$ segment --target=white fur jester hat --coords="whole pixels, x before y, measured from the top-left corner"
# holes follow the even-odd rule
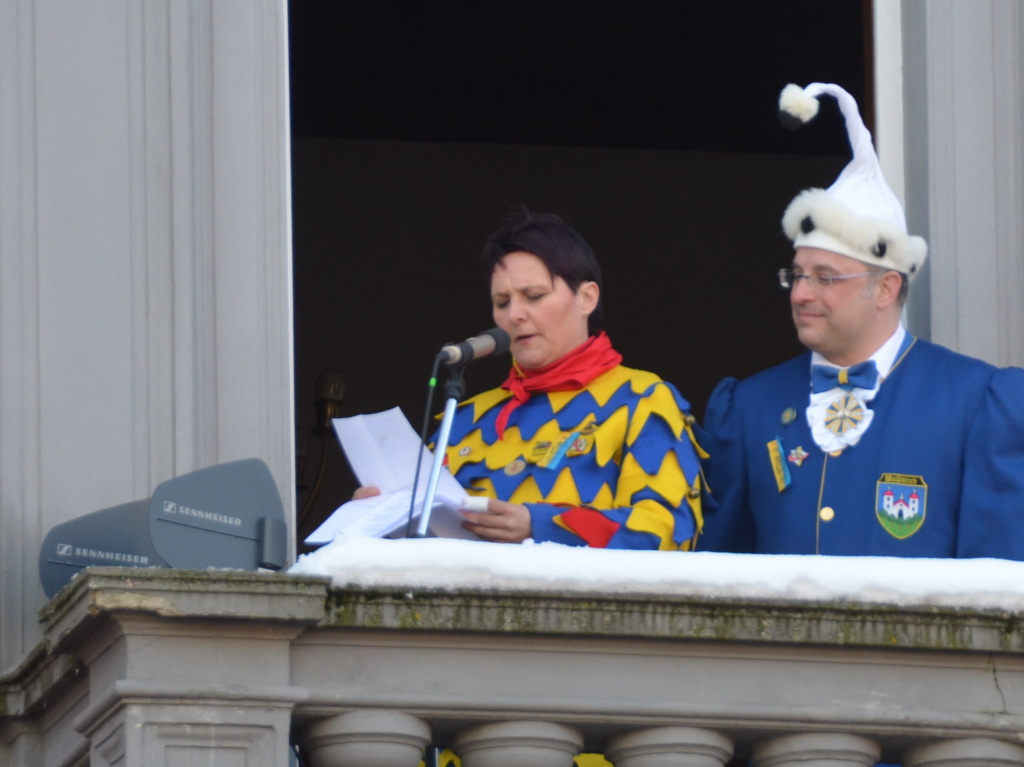
[[[787,127],[798,128],[817,116],[821,94],[834,96],[844,117],[853,158],[828,189],[811,188],[801,192],[787,207],[782,220],[783,230],[796,246],[817,247],[848,256],[868,264],[898,271],[912,279],[920,270],[927,256],[927,244],[921,237],[908,235],[903,208],[883,176],[870,134],[863,122],[855,99],[837,84],[813,83],[804,88],[791,84],[784,87],[779,100],[780,118]]]

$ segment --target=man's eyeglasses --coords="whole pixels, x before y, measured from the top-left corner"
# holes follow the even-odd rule
[[[885,272],[879,270],[848,274],[809,273],[811,274],[797,273],[791,269],[780,269],[778,273],[779,285],[785,289],[793,289],[799,280],[806,279],[809,285],[817,289],[828,288],[841,281],[863,276],[881,274]]]

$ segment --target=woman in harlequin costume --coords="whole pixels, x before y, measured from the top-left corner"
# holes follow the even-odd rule
[[[654,374],[625,367],[601,326],[601,280],[598,260],[578,232],[556,215],[522,211],[509,217],[485,244],[481,264],[489,283],[494,321],[511,336],[512,369],[503,385],[462,402],[455,413],[446,456],[450,470],[471,496],[488,497],[487,511],[465,511],[465,527],[486,540],[517,543],[528,539],[599,548],[689,550],[701,524],[701,487],[698,448],[690,426],[689,405],[674,387]]]

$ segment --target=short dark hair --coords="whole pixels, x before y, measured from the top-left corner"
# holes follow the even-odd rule
[[[904,306],[908,297],[909,289],[909,278],[907,274],[900,272],[901,284],[897,299],[900,308]]]
[[[489,283],[499,261],[508,253],[525,252],[534,255],[543,262],[553,277],[560,277],[574,293],[583,282],[594,281],[601,290],[601,269],[592,249],[576,229],[555,213],[535,213],[523,208],[507,216],[485,242],[480,262],[484,277]],[[600,292],[597,305],[588,318],[588,332],[593,335],[603,328],[602,296]]]
[[[892,269],[876,267],[869,270],[872,275],[873,275],[871,285],[875,285],[882,276],[890,272],[895,272],[900,276],[901,282],[897,297],[897,303],[901,308],[905,305],[909,292],[909,279],[908,275],[902,272]]]

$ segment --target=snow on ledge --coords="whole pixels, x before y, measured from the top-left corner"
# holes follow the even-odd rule
[[[602,550],[549,543],[513,545],[440,538],[395,540],[342,536],[312,553],[299,557],[290,573],[330,576],[335,587],[391,587],[415,589],[522,591],[572,594],[684,596],[814,602],[833,601],[910,607],[915,606],[1024,612],[1024,563],[997,559],[933,559],[760,555]]]

